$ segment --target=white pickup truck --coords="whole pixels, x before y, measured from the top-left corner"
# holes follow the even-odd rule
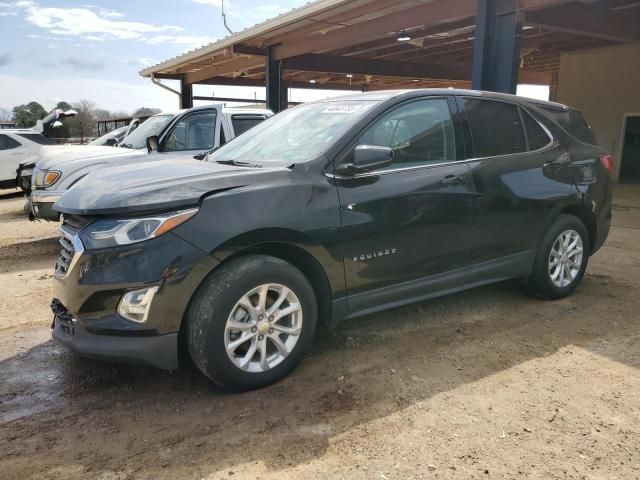
[[[175,113],[163,113],[152,116],[143,123],[134,131],[122,140],[119,148],[103,146],[79,146],[66,151],[43,156],[37,163],[32,176],[32,190],[30,200],[30,218],[57,221],[60,214],[52,209],[53,205],[65,191],[73,186],[91,172],[108,163],[115,161],[119,163],[151,160],[147,142],[149,137],[157,137],[157,152],[153,152],[154,158],[162,159],[165,154],[171,153],[173,159],[183,154],[185,158],[192,158],[220,146],[273,115],[270,110],[238,107],[231,108],[216,104],[192,108]]]

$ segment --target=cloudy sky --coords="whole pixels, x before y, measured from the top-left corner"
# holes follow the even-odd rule
[[[221,19],[220,0],[0,0],[0,108],[11,108],[17,104],[35,100],[50,108],[60,99],[73,102],[86,97],[105,109],[130,111],[141,106],[155,106],[167,110],[177,108],[177,98],[138,76],[138,70],[226,36]],[[304,4],[306,0],[224,0],[229,25],[237,31]],[[214,87],[203,86],[200,94],[211,95]],[[229,89],[216,88],[216,95],[228,95]],[[235,93],[254,96],[252,90]]]
[[[0,0],[0,109],[10,109],[15,105],[35,100],[50,110],[60,99],[72,103],[81,99],[93,100],[101,108],[130,112],[141,106],[156,107],[166,110],[177,109],[177,97],[152,84],[138,75],[139,70],[225,36],[219,0]],[[304,4],[308,0],[224,0],[229,26],[237,31]],[[229,87],[196,86],[195,94],[254,98],[254,94],[264,99],[264,89],[248,89]],[[291,93],[291,100],[307,100],[313,97],[326,96],[328,92],[298,91]],[[528,95],[540,93],[527,91]]]

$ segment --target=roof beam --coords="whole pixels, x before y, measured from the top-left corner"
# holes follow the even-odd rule
[[[350,25],[321,34],[310,35],[274,46],[274,55],[276,59],[288,58],[307,53],[336,50],[345,46],[357,44],[385,36],[392,32],[418,27],[429,28],[447,22],[452,22],[476,16],[476,2],[469,0],[436,0],[429,3],[374,18],[361,23]],[[519,9],[523,11],[534,10],[566,2],[568,0],[519,0]]]
[[[344,26],[344,22],[369,14],[377,9],[388,8],[407,0],[374,0],[374,1],[348,11],[319,20],[313,18],[309,19],[310,23],[291,31],[275,35],[269,38],[265,43],[267,45],[275,45],[294,38],[299,38],[322,29],[322,26],[329,27],[337,27]]]
[[[220,85],[258,87],[265,87],[265,78],[253,78],[239,77],[235,78],[227,77],[212,77],[197,82],[198,84],[209,85]],[[342,90],[360,90],[361,88],[360,84],[353,83],[353,85],[337,83],[326,83],[321,85],[308,83],[308,81],[287,80],[287,86],[291,88],[313,89]]]
[[[237,44],[232,46],[233,53],[254,56],[260,56],[265,57],[268,53],[266,49],[248,46],[240,44]]]
[[[335,53],[349,56],[370,53],[375,57],[410,51],[413,49],[423,47],[434,42],[442,42],[452,37],[442,35],[452,31],[463,29],[473,29],[473,19],[465,19],[460,21],[438,25],[433,27],[416,30],[412,30],[413,41],[409,42],[398,42],[395,35],[381,39],[368,42],[349,48],[345,48]],[[427,38],[433,36],[441,35],[437,39]],[[383,50],[383,52],[378,51]]]
[[[422,78],[438,78],[454,80],[466,80],[470,78],[470,68],[456,65],[420,64],[416,63],[375,60],[356,57],[345,57],[333,55],[313,54],[306,54],[284,60],[284,69],[318,72],[326,72],[344,74],[356,74],[395,77]]]
[[[193,84],[212,77],[242,72],[248,69],[260,66],[264,64],[264,59],[261,57],[250,56],[248,57],[242,56],[220,64],[200,69],[194,72],[189,72],[184,74],[186,83]]]
[[[347,45],[360,43],[386,35],[392,32],[418,26],[427,27],[450,21],[471,16],[475,14],[475,2],[467,0],[436,0],[434,2],[372,19],[361,24],[357,24],[334,30],[323,35],[313,35],[274,47],[274,54],[276,58],[281,59],[288,58],[306,53],[339,49]]]
[[[613,11],[576,3],[551,7],[543,10],[526,14],[524,24],[538,26],[550,30],[621,42],[630,42],[640,40],[640,23],[636,17]]]

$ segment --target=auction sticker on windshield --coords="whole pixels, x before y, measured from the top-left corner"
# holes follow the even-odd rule
[[[331,105],[320,113],[341,114],[350,114],[355,112],[359,110],[363,105]]]

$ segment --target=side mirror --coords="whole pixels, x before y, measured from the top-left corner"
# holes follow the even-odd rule
[[[159,140],[158,136],[151,136],[146,139],[146,142],[148,153],[151,153],[155,151],[159,151]]]
[[[393,150],[387,147],[367,145],[358,145],[354,151],[352,163],[344,163],[336,167],[335,172],[341,175],[353,175],[371,171],[388,166],[392,163],[394,156]]]

